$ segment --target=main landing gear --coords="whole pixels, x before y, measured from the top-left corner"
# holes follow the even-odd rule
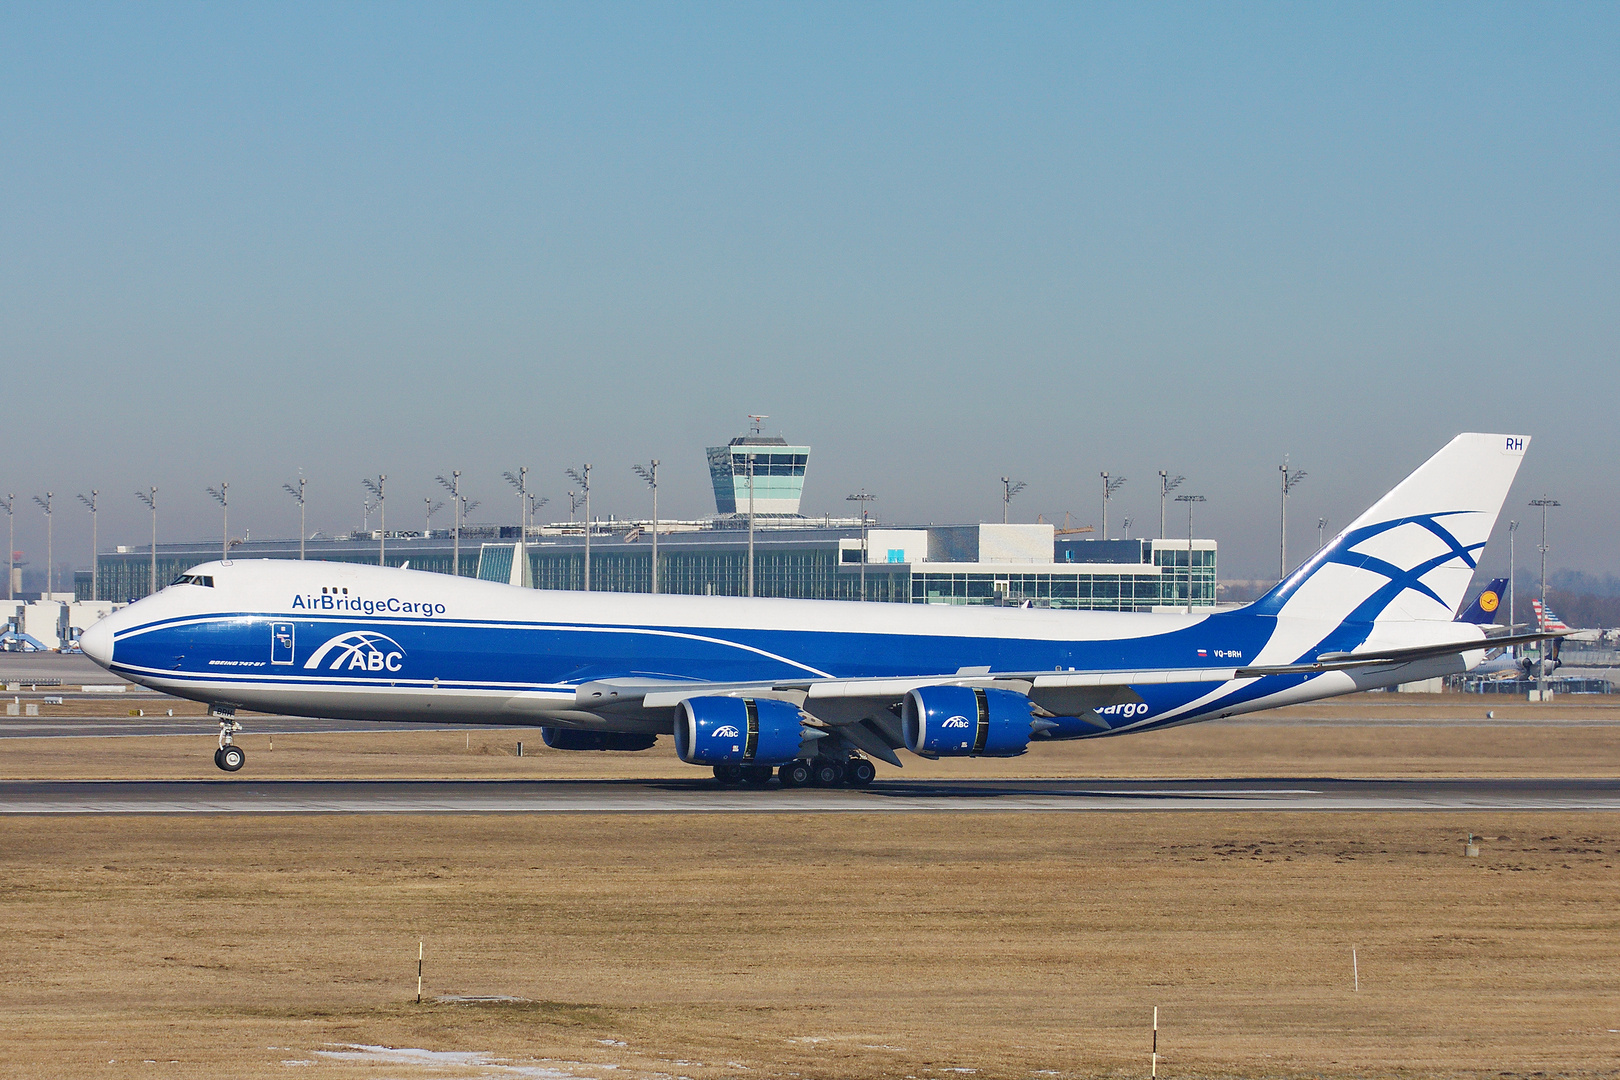
[[[236,772],[242,769],[245,763],[245,753],[242,748],[234,744],[233,735],[243,729],[234,718],[234,710],[228,714],[217,708],[212,712],[220,722],[219,746],[214,755],[214,762],[220,770],[228,772]]]
[[[840,787],[863,788],[871,784],[875,776],[875,768],[871,760],[853,755],[842,761],[826,756],[791,761],[774,770],[770,766],[729,764],[714,765],[715,778],[723,786],[742,783],[757,787],[767,784],[774,772],[783,788],[816,787]]]

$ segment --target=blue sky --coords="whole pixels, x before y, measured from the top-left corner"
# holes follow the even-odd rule
[[[51,5],[0,9],[0,335],[11,446],[0,485],[19,494],[19,548],[43,546],[33,492],[58,492],[57,551],[89,547],[73,492],[103,491],[102,541],[141,541],[147,520],[132,491],[158,484],[169,539],[217,533],[206,485],[230,480],[235,524],[267,537],[296,531],[295,508],[279,486],[305,471],[314,529],[358,526],[362,475],[387,472],[395,513],[414,523],[436,473],[461,468],[486,520],[517,516],[499,472],[527,464],[538,489],[566,508],[564,466],[592,461],[600,512],[646,513],[633,462],[662,458],[666,514],[711,512],[701,448],[741,430],[750,411],[814,450],[805,509],[836,512],[864,484],[892,522],[998,518],[1001,474],[1028,481],[1016,512],[1097,521],[1101,469],[1129,477],[1112,515],[1157,524],[1156,469],[1168,468],[1205,496],[1198,530],[1221,541],[1223,577],[1274,573],[1277,464],[1284,455],[1310,473],[1289,504],[1298,544],[1321,516],[1341,525],[1459,430],[1514,430],[1536,437],[1512,502],[1556,494],[1552,565],[1619,573],[1615,345],[1620,324],[1620,9],[1610,5],[700,5]]]

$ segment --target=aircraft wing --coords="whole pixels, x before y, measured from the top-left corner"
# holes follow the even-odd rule
[[[575,690],[575,708],[606,714],[669,709],[694,696],[756,696],[792,701],[815,715],[840,713],[839,703],[859,704],[858,712],[877,701],[885,708],[916,688],[939,685],[998,687],[1023,692],[1054,715],[1077,715],[1086,709],[1139,700],[1130,686],[1221,682],[1283,674],[1311,673],[1404,663],[1562,636],[1546,631],[1435,645],[1321,654],[1313,661],[1282,665],[1116,670],[993,672],[986,669],[963,669],[951,674],[867,678],[804,678],[728,683],[646,678],[605,679],[582,683]]]
[[[1026,694],[1036,706],[1036,717],[1077,717],[1103,731],[1114,730],[1099,710],[1143,700],[1132,687],[1175,684],[1220,683],[1277,675],[1306,674],[1394,665],[1559,636],[1544,631],[1435,645],[1319,654],[1315,660],[1291,664],[1137,670],[992,672],[982,669],[963,669],[951,674],[871,678],[818,678],[726,683],[637,678],[595,680],[576,687],[575,709],[603,717],[642,718],[677,708],[685,699],[702,696],[766,698],[786,701],[799,707],[805,724],[844,738],[861,751],[899,766],[895,751],[904,744],[896,707],[912,689],[941,685],[996,687]]]

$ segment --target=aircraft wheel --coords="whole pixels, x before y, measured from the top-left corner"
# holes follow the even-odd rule
[[[770,780],[774,772],[771,766],[765,765],[751,765],[743,767],[741,778],[743,782],[753,787],[761,787]]]
[[[813,766],[813,781],[816,787],[837,787],[843,782],[845,768],[840,763],[826,759],[820,759]]]
[[[733,763],[724,763],[713,766],[714,777],[721,785],[728,786],[740,782],[743,777],[742,767]]]
[[[216,764],[221,770],[228,772],[235,772],[241,770],[245,763],[245,754],[241,748],[233,744],[218,749],[215,756]]]
[[[845,774],[845,783],[852,788],[863,788],[871,784],[875,776],[875,767],[871,761],[863,758],[857,758],[851,760],[846,767]]]
[[[778,770],[778,776],[784,788],[794,788],[806,786],[811,782],[812,774],[809,762],[799,759],[782,765]]]

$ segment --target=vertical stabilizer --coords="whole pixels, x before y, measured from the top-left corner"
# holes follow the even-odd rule
[[[1255,604],[1257,612],[1328,622],[1451,621],[1467,590],[1530,439],[1526,436],[1468,433],[1457,436]]]

